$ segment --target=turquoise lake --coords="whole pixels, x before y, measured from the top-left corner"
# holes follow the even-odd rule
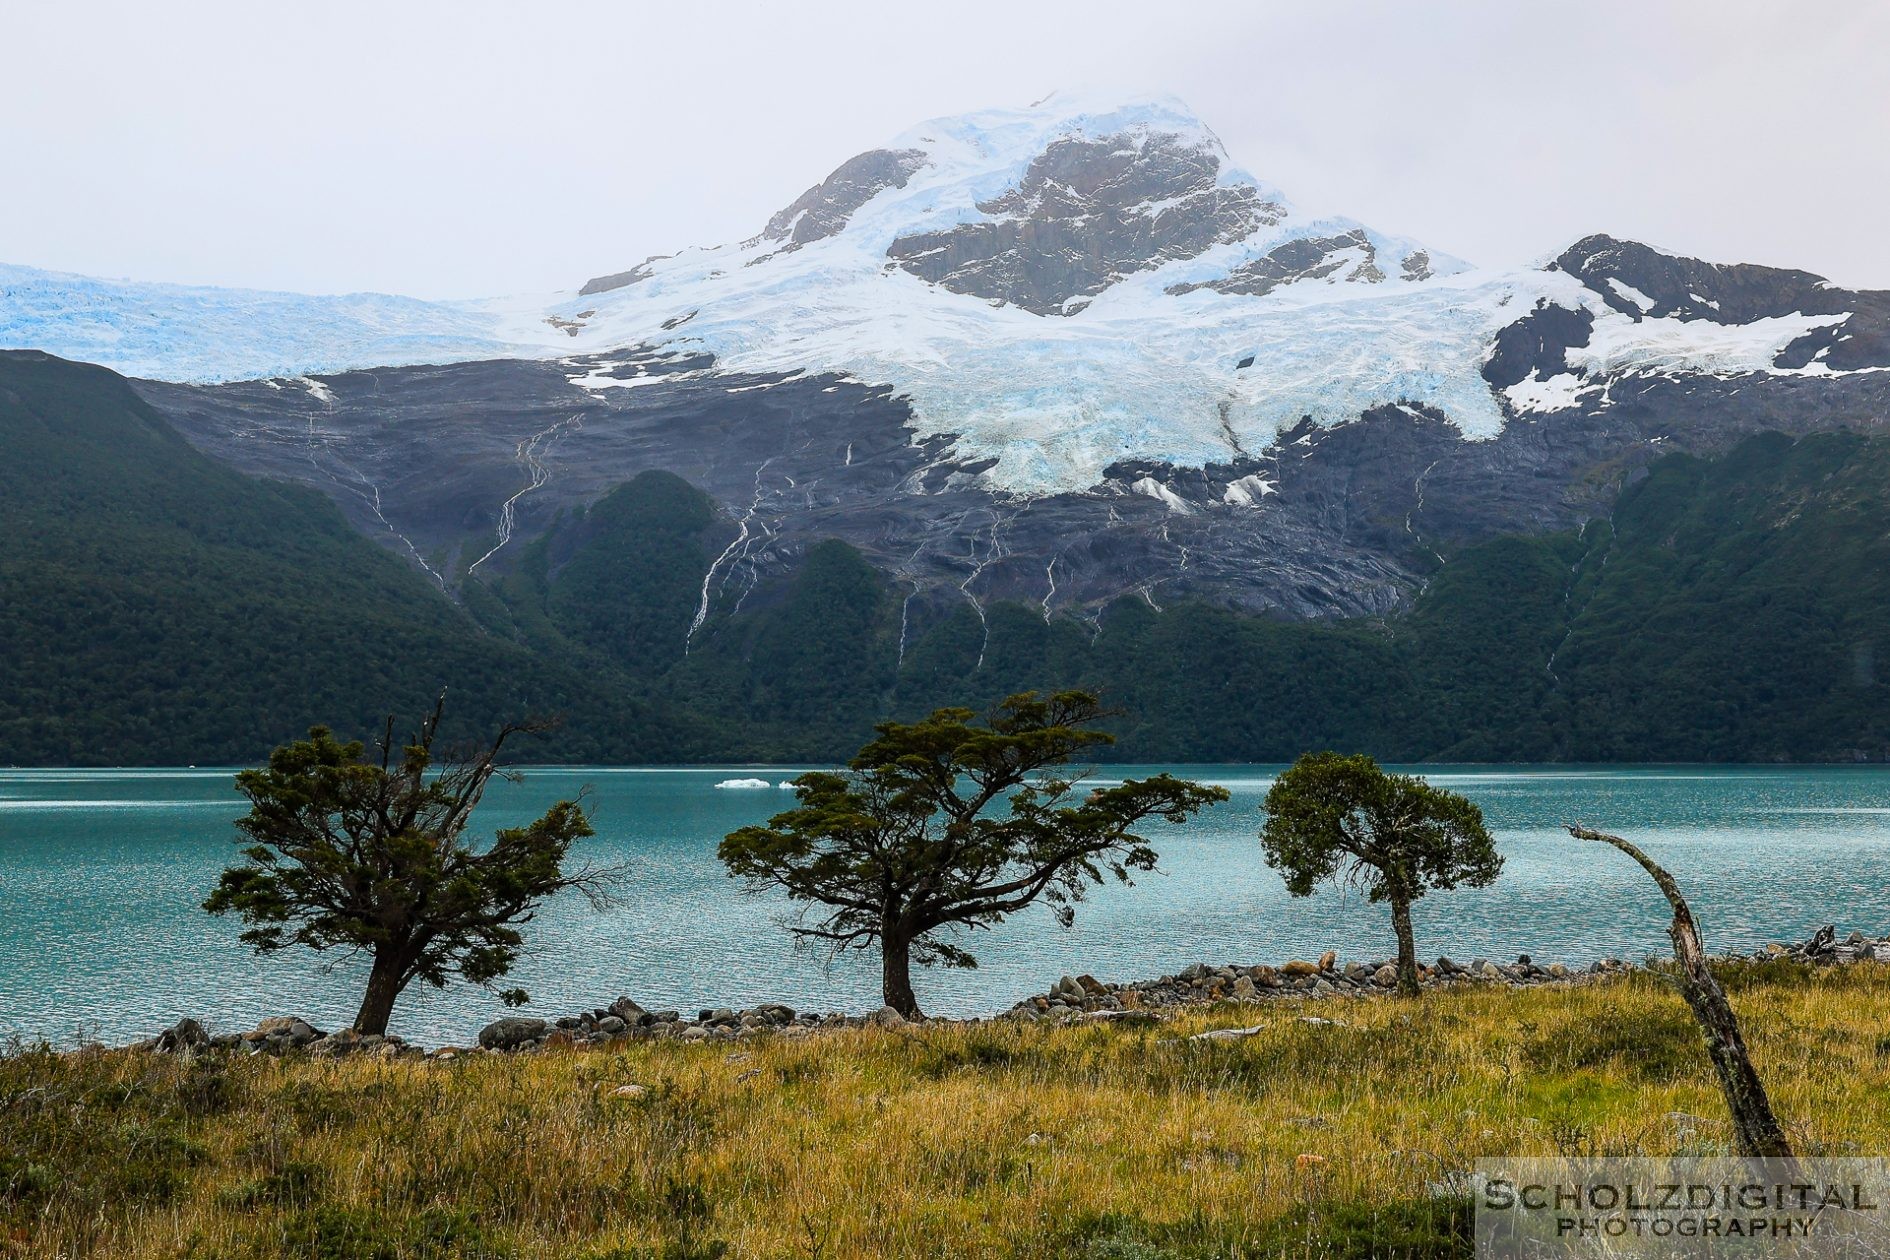
[[[1429,766],[1420,773],[1479,802],[1508,864],[1494,887],[1428,897],[1415,911],[1420,955],[1586,963],[1602,956],[1636,958],[1666,949],[1664,902],[1622,854],[1567,839],[1558,824],[1579,821],[1628,835],[1677,873],[1715,950],[1750,949],[1772,940],[1803,937],[1822,925],[1890,931],[1890,768],[1502,768]],[[330,1030],[351,1020],[364,968],[298,951],[258,960],[237,942],[238,923],[206,916],[197,907],[236,852],[231,821],[242,813],[229,770],[0,770],[0,1034],[68,1043],[84,1035],[127,1042],[191,1014],[219,1030],[247,1028],[262,1016],[295,1012]],[[787,806],[787,791],[716,789],[718,781],[755,775],[778,783],[796,771],[779,768],[650,769],[528,768],[521,784],[497,783],[476,818],[481,832],[521,822],[588,785],[596,813],[592,860],[631,866],[622,907],[598,914],[578,897],[552,903],[528,929],[531,951],[512,978],[534,994],[528,1012],[551,1018],[628,995],[652,1009],[784,1002],[799,1009],[862,1011],[879,1005],[877,960],[796,949],[780,923],[792,909],[778,898],[747,896],[714,858],[720,836]],[[1094,892],[1064,930],[1040,907],[963,941],[981,960],[977,971],[920,971],[915,978],[921,1004],[933,1014],[991,1014],[1073,972],[1120,980],[1156,976],[1195,962],[1276,962],[1333,948],[1346,958],[1379,959],[1392,949],[1387,912],[1337,890],[1294,901],[1260,858],[1256,835],[1272,768],[1251,766],[1099,767],[1100,780],[1164,769],[1228,787],[1233,799],[1187,827],[1154,826],[1163,872]],[[505,1008],[483,989],[409,990],[391,1030],[428,1044],[463,1043]]]

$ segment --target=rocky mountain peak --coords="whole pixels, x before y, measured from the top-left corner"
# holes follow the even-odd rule
[[[1833,300],[1837,292],[1811,273],[1745,265],[1722,265],[1663,252],[1648,245],[1596,233],[1574,243],[1549,266],[1576,277],[1611,308],[1631,318],[1683,318],[1733,324],[1800,311],[1814,313],[1847,309]]]
[[[942,230],[899,236],[886,254],[903,269],[952,291],[1010,303],[1042,315],[1068,315],[1083,307],[1081,299],[1098,293],[1126,275],[1201,254],[1214,245],[1238,241],[1287,217],[1287,207],[1251,182],[1229,179],[1219,143],[1204,137],[1143,128],[1098,136],[1068,135],[1054,139],[1032,159],[1020,179],[999,195],[976,203],[979,219]]]
[[[887,188],[903,188],[915,172],[929,164],[927,153],[918,149],[873,149],[849,159],[771,218],[758,239],[782,243],[791,249],[828,237],[844,229],[854,212]]]
[[[1847,290],[1809,272],[1747,264],[1720,264],[1673,254],[1633,241],[1597,233],[1574,243],[1548,266],[1576,278],[1612,310],[1636,322],[1659,320],[1698,321],[1711,325],[1740,326],[1795,317],[1828,315],[1839,317],[1798,338],[1778,353],[1774,366],[1797,371],[1817,364],[1830,372],[1878,367],[1890,360],[1890,291]]]

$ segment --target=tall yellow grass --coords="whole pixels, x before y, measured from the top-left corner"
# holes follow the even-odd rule
[[[1386,1255],[1413,1205],[1437,1205],[1478,1156],[1724,1150],[1725,1116],[1685,1006],[1655,978],[1638,976],[1578,987],[1440,992],[1414,1002],[1384,999],[1212,1007],[1155,1026],[988,1024],[848,1032],[730,1044],[633,1043],[609,1051],[467,1058],[441,1063],[251,1058],[186,1063],[119,1052],[75,1059],[21,1053],[0,1066],[0,1256],[424,1258],[453,1256],[896,1257],[1356,1254],[1381,1221]],[[1862,965],[1816,973],[1769,966],[1728,976],[1757,1061],[1797,1142],[1809,1152],[1877,1155],[1890,1146],[1890,966]],[[1260,1024],[1256,1035],[1223,1042],[1187,1041],[1197,1031]]]

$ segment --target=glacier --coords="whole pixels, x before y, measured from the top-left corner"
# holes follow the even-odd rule
[[[479,358],[538,357],[552,345],[549,336],[516,343],[498,337],[494,302],[446,303],[371,293],[331,296],[104,279],[0,264],[0,347],[42,350],[147,379],[197,383],[306,376],[370,367],[470,361]]]

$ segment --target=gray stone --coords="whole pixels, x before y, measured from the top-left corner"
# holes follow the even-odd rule
[[[479,1032],[478,1041],[481,1047],[491,1050],[505,1050],[526,1048],[527,1044],[533,1042],[544,1034],[548,1026],[543,1019],[519,1017],[506,1017],[489,1024]]]
[[[156,1037],[153,1048],[157,1053],[191,1054],[208,1046],[210,1042],[209,1035],[198,1021],[185,1016]]]
[[[358,1050],[367,1050],[385,1044],[387,1038],[380,1036],[362,1036],[349,1027],[307,1043],[306,1048],[309,1053],[323,1057],[334,1057],[352,1053]],[[295,1044],[291,1037],[291,1047]]]

